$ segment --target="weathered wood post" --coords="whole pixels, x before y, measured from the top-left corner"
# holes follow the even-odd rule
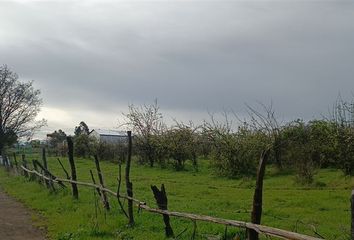
[[[48,170],[47,160],[46,155],[46,151],[44,147],[42,149],[42,155],[43,167]]]
[[[127,196],[131,198],[133,197],[133,185],[131,181],[130,183],[130,167],[131,163],[132,147],[132,140],[131,131],[127,131],[128,139],[128,156],[126,164],[125,172],[125,176],[126,186]],[[130,198],[128,201],[128,209],[129,221],[129,225],[132,226],[134,225],[133,208],[133,202]]]
[[[17,166],[18,166],[16,153],[14,151],[13,154],[14,162],[17,168]]]
[[[71,137],[67,137],[68,151],[68,157],[70,165],[71,171],[71,180],[76,181],[77,181],[76,171],[74,159],[74,155],[73,142]],[[76,183],[71,183],[72,187],[73,198],[78,199],[78,194],[79,196],[77,185]]]
[[[6,154],[5,157],[7,164],[8,167],[10,168],[14,167],[11,165],[13,165],[10,159]]]
[[[100,167],[99,160],[97,155],[94,155],[94,158],[97,172],[100,184],[102,188],[104,188],[104,184],[103,177]],[[102,199],[104,207],[106,210],[110,210],[110,207],[106,192],[101,190],[102,194]],[[94,182],[94,177],[93,180]]]
[[[262,209],[263,189],[263,182],[265,171],[266,163],[268,159],[270,151],[270,149],[268,149],[262,152],[258,168],[257,175],[256,185],[254,194],[253,205],[252,213],[251,218],[251,222],[255,224],[260,224],[261,222]],[[251,240],[258,240],[259,238],[258,233],[254,230],[249,230],[248,233],[248,239]]]
[[[29,176],[30,174],[30,178],[28,178],[32,181],[36,180],[37,179],[37,175],[34,173],[30,173]],[[33,169],[36,170],[36,167],[34,159],[33,161],[32,159]]]
[[[38,167],[36,163],[36,160],[32,160],[33,167],[35,171],[39,172]],[[41,183],[41,179],[38,177],[35,178],[38,180],[38,183]]]
[[[352,190],[351,197],[351,239],[354,240],[354,190]]]
[[[168,210],[168,201],[165,189],[164,184],[161,185],[161,190],[158,189],[157,186],[151,186],[152,192],[153,190],[154,198],[155,198],[159,209],[164,210]],[[165,224],[165,233],[166,237],[174,237],[173,229],[172,228],[170,224],[170,219],[168,215],[164,214],[163,215],[163,220]]]
[[[16,154],[14,151],[13,156],[14,162],[16,170],[16,172],[17,174],[19,169],[18,168],[18,164]]]
[[[42,178],[45,179],[45,178],[49,178],[49,185],[55,192],[54,184],[54,180],[63,188],[65,188],[66,187],[61,180],[57,180],[57,177],[50,172],[49,170],[45,169],[43,165],[38,161],[37,160],[33,160],[34,164],[40,168],[43,176]]]
[[[6,155],[2,155],[4,156],[2,157],[5,164],[6,170],[9,171],[10,169],[10,165],[8,157]]]
[[[46,152],[46,151],[44,147],[42,149],[42,159],[44,171],[44,175],[47,177],[50,177],[46,174],[48,173],[46,172],[48,169],[47,163]],[[51,187],[52,183],[47,180],[45,180],[46,185],[48,188]]]
[[[25,159],[25,154],[22,154],[22,164],[26,169],[27,167],[27,161]],[[23,173],[25,177],[28,177],[29,175],[27,171],[23,170]]]
[[[91,178],[94,185],[96,185],[96,183],[92,170],[88,170],[90,171]],[[99,196],[101,197],[101,190],[97,187],[96,186],[96,190]]]

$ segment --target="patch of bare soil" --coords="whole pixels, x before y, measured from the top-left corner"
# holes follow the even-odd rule
[[[5,194],[1,188],[0,191],[0,239],[3,240],[46,240],[44,232],[34,226],[32,222],[31,215],[31,211],[25,208],[22,204]]]

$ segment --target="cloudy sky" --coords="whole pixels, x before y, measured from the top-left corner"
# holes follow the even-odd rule
[[[146,1],[23,1],[0,1],[0,64],[6,64],[25,81],[34,79],[36,87],[41,89],[44,102],[40,118],[47,118],[48,124],[42,133],[61,128],[70,133],[82,119],[92,128],[116,128],[128,105],[150,103],[157,99],[166,119],[176,118],[184,121],[193,120],[197,122],[208,117],[208,113],[231,109],[241,114],[245,109],[244,104],[272,103],[280,118],[287,120],[297,118],[309,119],[326,114],[340,92],[344,99],[353,98],[354,86],[354,1],[348,1],[201,1]]]

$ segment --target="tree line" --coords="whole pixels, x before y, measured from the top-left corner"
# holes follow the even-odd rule
[[[141,106],[129,105],[129,113],[125,115],[127,119],[127,124],[133,129],[136,134],[135,142],[136,154],[141,164],[166,166],[166,163],[172,163],[176,170],[182,170],[186,161],[190,161],[197,170],[198,164],[198,159],[203,158],[209,159],[215,173],[234,178],[255,175],[259,157],[261,152],[267,149],[271,149],[270,160],[280,171],[294,170],[300,181],[310,184],[317,169],[330,167],[341,169],[345,175],[354,175],[354,103],[345,101],[338,97],[328,118],[306,121],[299,119],[281,124],[276,117],[273,107],[260,104],[260,110],[256,110],[247,104],[248,116],[246,120],[241,120],[236,114],[224,112],[221,120],[212,114],[209,120],[197,127],[193,123],[185,124],[178,122],[174,125],[167,127],[164,122],[157,103]],[[233,126],[236,121],[236,127]]]
[[[164,167],[171,165],[175,170],[184,170],[186,162],[190,162],[194,169],[198,171],[198,160],[203,158],[209,160],[215,173],[234,178],[246,176],[254,176],[260,153],[266,149],[271,149],[270,160],[280,171],[292,169],[301,181],[310,184],[317,169],[329,167],[341,169],[347,175],[354,175],[354,102],[349,102],[339,98],[334,104],[331,114],[327,117],[306,121],[299,119],[285,123],[279,123],[272,105],[268,106],[260,104],[260,111],[249,105],[245,105],[249,116],[245,119],[240,119],[237,114],[224,112],[219,116],[212,115],[200,125],[196,125],[192,122],[185,123],[175,120],[173,125],[167,125],[156,101],[152,104],[139,106],[130,105],[125,116],[124,126],[133,131],[134,154],[139,164]],[[4,155],[4,149],[24,137],[30,138],[34,131],[45,125],[45,121],[36,121],[42,102],[39,90],[33,87],[33,82],[21,82],[16,74],[5,65],[0,67],[0,152]],[[102,159],[124,161],[127,146],[123,143],[118,146],[104,142],[100,142],[91,137],[89,128],[83,120],[75,129],[75,155],[85,157],[98,153]],[[67,150],[65,142],[66,134],[61,129],[50,134],[49,148],[56,154],[66,154]]]

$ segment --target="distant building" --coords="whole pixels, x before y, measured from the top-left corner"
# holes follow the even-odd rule
[[[95,129],[90,132],[89,136],[91,136],[97,139],[98,141],[112,144],[123,143],[125,143],[127,140],[127,133],[123,131],[109,130]]]

